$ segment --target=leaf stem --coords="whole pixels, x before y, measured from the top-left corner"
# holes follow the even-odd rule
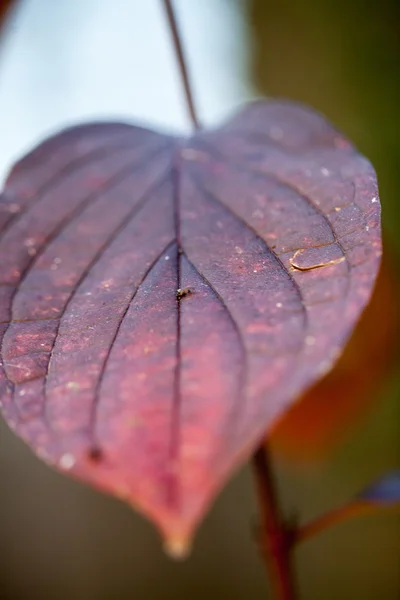
[[[184,54],[183,47],[172,2],[172,0],[162,0],[164,5],[170,30],[174,45],[184,89],[186,102],[190,117],[195,130],[199,130],[201,127],[197,116],[187,66],[187,62]]]
[[[271,584],[276,600],[295,600],[296,595],[292,568],[291,553],[293,535],[291,529],[287,528],[283,522],[279,510],[273,481],[273,477],[269,455],[266,445],[262,444],[253,456],[253,467],[258,495],[261,518],[261,542],[267,570],[270,576]]]

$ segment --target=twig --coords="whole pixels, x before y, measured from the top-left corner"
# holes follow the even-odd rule
[[[361,501],[354,501],[350,503],[332,510],[298,528],[294,535],[293,543],[300,543],[309,539],[340,523],[355,517],[367,515],[384,510],[396,510],[397,507],[393,505],[383,506],[376,503]]]
[[[164,5],[174,45],[184,89],[186,101],[191,120],[195,130],[200,130],[200,125],[196,111],[187,67],[182,44],[172,3],[172,0],[162,0]]]
[[[296,595],[291,560],[291,551],[293,543],[292,531],[285,526],[280,515],[276,498],[268,452],[265,445],[261,445],[252,458],[258,494],[261,517],[262,534],[262,548],[273,591],[277,600],[295,600]]]

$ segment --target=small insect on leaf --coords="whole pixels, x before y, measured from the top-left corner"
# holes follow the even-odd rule
[[[232,472],[242,464],[301,394],[332,368],[371,294],[381,256],[380,209],[375,171],[350,143],[321,116],[304,107],[286,102],[261,101],[250,104],[219,129],[199,132],[183,140],[138,127],[115,123],[96,123],[71,128],[47,140],[13,167],[0,200],[0,399],[5,419],[36,453],[57,468],[127,501],[156,523],[173,555],[182,555],[213,498]]]
[[[190,295],[194,293],[194,289],[188,286],[183,288],[178,289],[176,295],[178,300],[179,300],[186,296]]]

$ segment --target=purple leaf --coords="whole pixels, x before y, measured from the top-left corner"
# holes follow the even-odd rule
[[[122,498],[152,518],[175,548],[188,541],[217,491],[299,396],[333,366],[370,296],[381,257],[380,208],[375,174],[369,162],[357,153],[353,146],[320,116],[303,107],[284,102],[256,102],[223,127],[182,140],[124,124],[94,124],[73,128],[52,137],[15,165],[0,201],[0,330],[1,344],[0,396],[3,413],[10,426],[49,464]]]

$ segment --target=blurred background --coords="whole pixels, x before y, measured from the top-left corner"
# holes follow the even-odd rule
[[[199,113],[203,123],[212,126],[252,96],[285,96],[312,105],[342,129],[372,161],[378,173],[384,215],[385,259],[374,297],[336,370],[304,397],[273,433],[271,440],[282,503],[287,515],[305,520],[345,501],[383,471],[398,467],[400,454],[399,284],[400,234],[400,8],[398,0],[363,1],[313,0],[270,2],[263,0],[174,0],[190,64]],[[53,472],[36,459],[0,422],[0,599],[5,600],[94,600],[220,598],[256,600],[271,597],[255,542],[256,508],[250,469],[242,468],[219,497],[199,533],[191,558],[179,565],[164,556],[154,528],[120,503]],[[160,0],[23,0],[15,2],[3,23],[0,36],[0,180],[4,178],[12,162],[47,135],[68,124],[88,119],[118,117],[174,131],[188,130],[189,125]],[[296,549],[295,559],[301,600],[397,600],[400,595],[400,519],[390,513],[347,522]],[[10,2],[0,1],[0,16]]]

